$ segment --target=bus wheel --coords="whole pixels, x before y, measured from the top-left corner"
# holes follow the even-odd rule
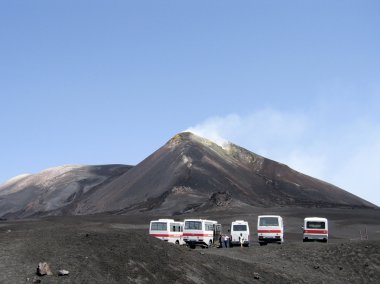
[[[212,246],[212,240],[210,240],[208,246],[208,248],[211,248]]]
[[[177,245],[179,245],[179,241],[177,239],[175,243]]]

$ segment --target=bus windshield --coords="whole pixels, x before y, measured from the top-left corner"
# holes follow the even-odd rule
[[[233,225],[233,231],[247,231],[247,226],[245,225]]]
[[[277,217],[264,217],[260,218],[259,226],[260,225],[261,226],[279,226],[279,222]]]
[[[324,222],[308,221],[307,224],[307,228],[314,229],[325,229],[325,222]]]

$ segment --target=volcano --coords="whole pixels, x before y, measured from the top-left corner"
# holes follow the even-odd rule
[[[211,141],[188,132],[184,132],[176,135],[163,146],[137,165],[133,167],[120,165],[91,166],[81,167],[64,171],[60,167],[61,174],[54,174],[49,178],[46,172],[13,180],[0,187],[0,216],[17,217],[26,217],[36,215],[81,215],[105,212],[117,214],[127,214],[133,212],[151,212],[168,215],[174,215],[197,211],[202,212],[213,210],[233,210],[250,207],[322,207],[375,208],[375,205],[331,184],[306,175],[292,169],[285,165],[258,155],[231,143],[221,147]]]

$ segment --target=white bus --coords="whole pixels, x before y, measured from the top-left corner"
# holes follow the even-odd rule
[[[240,246],[241,244],[240,240],[243,239],[243,245],[245,246],[249,246],[250,233],[248,221],[239,220],[235,220],[237,221],[232,222],[230,232],[231,236],[230,241],[231,246],[238,245]]]
[[[157,220],[150,221],[149,234],[152,236],[168,242],[180,245],[185,244],[183,240],[183,222],[175,221],[172,219],[161,219]]]
[[[218,222],[216,221],[200,219],[185,219],[184,221],[183,238],[187,245],[193,248],[198,245],[205,247],[211,247],[214,242],[218,240],[221,230],[221,225],[216,223]]]
[[[260,245],[267,245],[267,243],[271,243],[273,242],[281,244],[284,240],[284,229],[283,220],[281,216],[275,215],[261,215],[263,216],[258,216],[258,222],[257,226],[258,240]]]
[[[327,242],[328,240],[328,222],[326,218],[314,217],[308,217],[304,219],[303,234],[303,242],[306,242],[310,240],[318,240],[323,242]]]

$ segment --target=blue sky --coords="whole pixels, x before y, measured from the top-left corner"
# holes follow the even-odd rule
[[[189,129],[215,140],[223,138],[270,158],[287,164],[300,171],[333,183],[380,206],[378,163],[380,153],[380,1],[185,1],[0,1],[0,106],[1,156],[0,183],[21,173],[35,173],[47,168],[67,164],[106,164],[113,163],[136,164],[161,146],[176,133]]]

